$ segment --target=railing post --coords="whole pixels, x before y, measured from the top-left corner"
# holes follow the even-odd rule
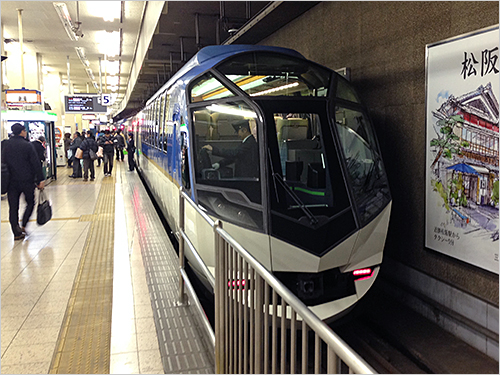
[[[185,207],[183,195],[184,189],[182,186],[179,193],[179,235],[180,233],[179,240],[179,288],[178,303],[181,305],[185,303],[184,282],[182,275],[181,270],[183,270],[185,266],[184,255],[184,239],[183,235],[185,227]]]
[[[225,318],[224,298],[223,294],[226,289],[225,287],[224,266],[224,260],[225,254],[223,250],[223,241],[217,231],[218,227],[222,229],[222,222],[218,219],[214,224],[213,228],[214,234],[215,266],[215,287],[214,291],[215,297],[215,336],[216,338],[215,353],[216,362],[215,367],[215,372],[219,374],[226,372],[224,368],[225,360],[224,356],[225,354],[225,350],[223,346],[225,334],[224,332],[225,326],[224,322]]]

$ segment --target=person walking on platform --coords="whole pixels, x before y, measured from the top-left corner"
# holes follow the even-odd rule
[[[99,139],[98,144],[99,146],[103,147],[104,161],[104,176],[107,177],[111,176],[112,171],[113,167],[114,147],[114,139],[111,135],[110,130],[105,130],[104,136]]]
[[[81,143],[79,147],[83,152],[83,180],[88,182],[89,172],[90,169],[90,181],[94,181],[95,177],[95,173],[94,162],[90,155],[90,150],[97,153],[98,149],[98,145],[90,129],[87,133],[87,138]]]
[[[124,155],[123,150],[125,147],[125,140],[122,134],[120,129],[118,129],[115,137],[116,153],[116,160],[119,161],[124,161]]]
[[[35,204],[35,186],[42,190],[45,184],[41,165],[35,149],[26,138],[27,132],[24,125],[16,122],[11,128],[13,135],[9,140],[2,143],[2,163],[6,164],[8,168],[10,176],[7,194],[9,206],[9,220],[15,240],[21,240],[27,235],[26,230],[26,226],[33,212]],[[21,194],[24,194],[25,200],[27,204],[22,219],[21,226],[19,226],[19,207]]]
[[[136,151],[134,140],[133,133],[129,133],[128,135],[127,146],[127,155],[128,159],[129,171],[134,171],[135,163],[134,159],[135,149]]]
[[[83,140],[80,133],[79,132],[75,132],[73,136],[73,140],[71,144],[70,149],[72,153],[73,174],[68,176],[71,178],[81,178],[82,176],[82,170],[80,160],[75,157],[77,149],[78,149]]]

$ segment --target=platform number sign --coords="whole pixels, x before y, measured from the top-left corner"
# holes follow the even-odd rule
[[[104,106],[110,106],[112,103],[111,94],[101,94],[101,104]]]

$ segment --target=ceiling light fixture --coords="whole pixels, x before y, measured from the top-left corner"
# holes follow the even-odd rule
[[[86,2],[87,10],[92,16],[101,17],[105,20],[104,21],[112,22],[116,19],[120,19],[121,15],[121,1],[100,1],[96,2]]]
[[[66,3],[58,3],[54,2],[53,5],[69,37],[73,41],[77,41],[79,38],[84,36],[79,29],[81,23],[77,21],[75,26],[70,16]],[[78,6],[78,0],[77,3],[77,8]]]
[[[98,47],[99,53],[107,55],[109,57],[117,56],[120,52],[120,31],[108,32],[104,31],[106,30],[96,31],[96,38],[99,42]]]
[[[76,52],[80,60],[85,67],[89,67],[90,65],[85,53],[85,49],[82,47],[75,47]]]
[[[107,60],[106,61],[106,72],[111,75],[118,75],[120,71],[120,61],[118,60],[113,61]]]

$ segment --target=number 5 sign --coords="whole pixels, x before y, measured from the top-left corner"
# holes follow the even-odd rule
[[[101,104],[104,106],[108,106],[112,105],[112,101],[111,94],[101,94]]]

